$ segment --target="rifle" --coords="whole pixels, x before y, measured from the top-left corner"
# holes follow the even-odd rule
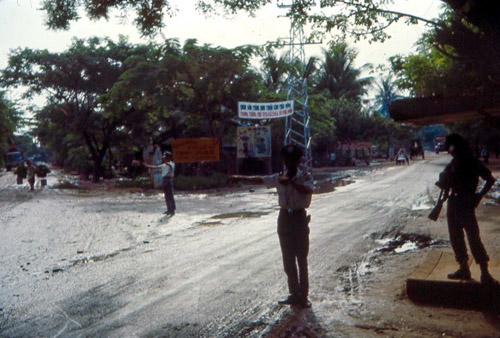
[[[444,203],[446,199],[443,199],[443,189],[441,189],[439,197],[437,202],[435,206],[430,213],[429,212],[428,218],[436,222],[442,209]]]

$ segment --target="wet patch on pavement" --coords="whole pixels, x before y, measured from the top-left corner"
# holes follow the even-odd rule
[[[103,261],[116,256],[119,254],[119,250],[111,253],[91,256],[82,257],[82,258],[73,259],[69,261],[72,265],[85,264],[93,262],[98,262]]]
[[[336,270],[340,275],[337,289],[345,298],[341,297],[338,301],[343,303],[343,307],[348,316],[356,319],[367,318],[368,314],[364,312],[363,301],[364,290],[370,287],[373,280],[370,276],[377,272],[383,264],[382,255],[387,254],[400,254],[430,247],[449,246],[448,242],[438,239],[434,239],[427,235],[411,233],[403,233],[393,230],[382,233],[372,233],[370,236],[376,244],[375,248],[369,251],[359,260],[353,264],[340,267]]]
[[[219,221],[210,221],[206,220],[197,223],[198,226],[215,226],[224,224],[223,222]]]
[[[212,216],[211,219],[219,219],[240,218],[258,218],[262,216],[270,214],[270,212],[258,211],[254,212],[250,211],[238,211],[240,212],[225,213]]]
[[[203,336],[232,337],[280,337],[280,335],[273,334],[275,328],[281,327],[280,322],[276,323],[275,320],[281,314],[288,310],[274,303],[273,305],[266,304],[262,304],[252,307],[248,307],[244,306],[240,309],[236,308],[228,313],[224,318],[217,322],[209,323],[200,334],[199,337]],[[285,336],[289,338],[294,336]]]
[[[67,180],[62,180],[52,186],[53,189],[64,189],[83,190],[89,190],[82,187],[75,183],[71,182]]]
[[[355,182],[356,181],[348,179],[344,179],[340,178],[342,179],[332,179],[328,180],[316,181],[314,184],[314,194],[322,194],[331,192],[335,191],[336,188],[344,186],[351,184]]]
[[[182,322],[182,323],[171,324],[171,323],[165,325],[161,328],[148,333],[143,338],[170,337],[198,337],[202,336],[200,333],[200,325],[197,323]]]
[[[402,253],[410,251],[419,250],[426,248],[431,247],[447,246],[449,244],[445,241],[431,238],[430,236],[426,235],[410,233],[398,233],[395,237],[389,238],[383,238],[376,241],[383,245],[375,251],[388,253],[386,252]]]
[[[117,250],[110,253],[91,255],[70,259],[63,258],[61,261],[66,263],[49,267],[44,270],[45,273],[53,275],[56,273],[63,272],[67,269],[74,266],[87,264],[92,263],[102,262],[117,256],[121,253],[137,248],[137,246],[132,246],[130,247],[126,247],[122,249]],[[145,245],[149,244],[151,240],[143,240],[141,243]],[[76,254],[80,255],[83,254],[83,250],[79,249]]]
[[[327,331],[321,325],[312,310],[308,310],[292,309],[292,311],[284,316],[279,322],[272,326],[268,332],[264,332],[266,337],[280,337],[284,338],[291,337],[326,337]]]

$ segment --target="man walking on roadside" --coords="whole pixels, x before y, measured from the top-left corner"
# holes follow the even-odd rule
[[[308,275],[308,263],[307,258],[309,250],[309,227],[310,217],[305,210],[310,206],[313,189],[313,181],[311,175],[299,168],[302,156],[302,149],[295,145],[288,145],[283,147],[281,153],[286,169],[284,173],[267,176],[230,176],[234,180],[241,180],[265,185],[269,188],[276,187],[280,209],[277,230],[282,254],[284,271],[287,276],[289,295],[287,299],[277,302],[283,305],[297,305],[304,308],[310,308],[311,304],[308,299],[309,288]]]

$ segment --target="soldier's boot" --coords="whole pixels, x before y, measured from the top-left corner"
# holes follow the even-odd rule
[[[448,279],[459,280],[469,280],[471,279],[471,275],[470,270],[467,263],[461,263],[459,269],[453,273],[448,274]]]
[[[488,270],[488,266],[487,262],[480,264],[481,272],[481,283],[487,286],[500,287],[500,283],[495,279],[493,277]]]

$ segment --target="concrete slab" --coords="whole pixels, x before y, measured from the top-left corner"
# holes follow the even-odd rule
[[[485,286],[480,283],[480,270],[478,265],[471,262],[470,264],[472,280],[468,281],[457,281],[448,279],[447,274],[458,270],[458,265],[455,260],[452,252],[435,250],[428,253],[424,261],[407,280],[406,287],[408,297],[415,302],[440,306],[470,309],[500,313],[500,289]],[[496,280],[500,280],[500,259],[491,259],[489,264],[490,272]]]

